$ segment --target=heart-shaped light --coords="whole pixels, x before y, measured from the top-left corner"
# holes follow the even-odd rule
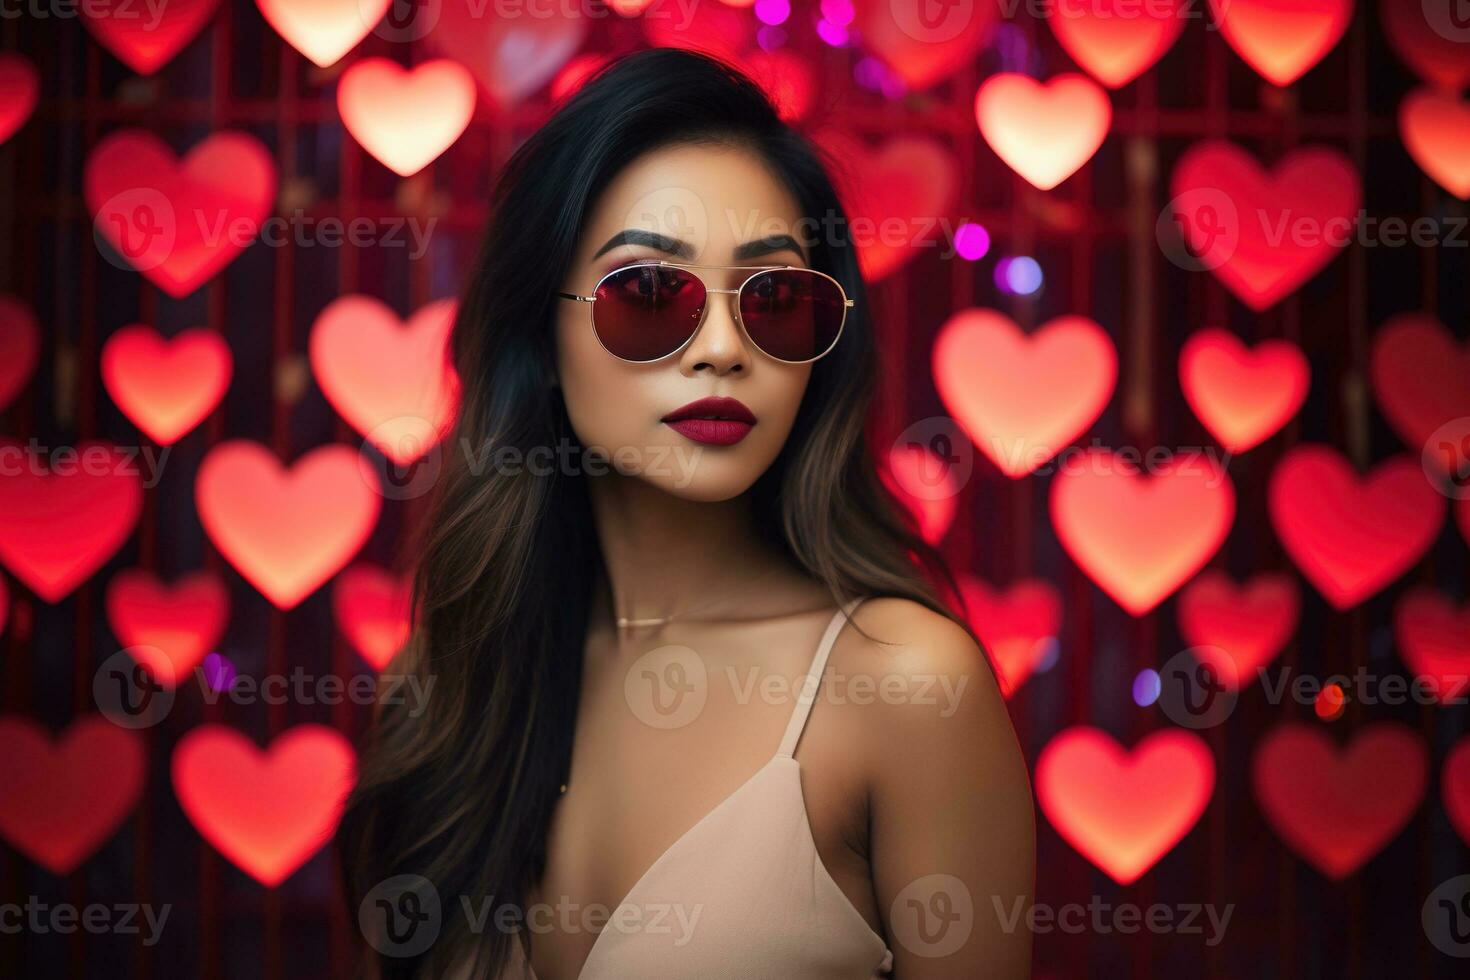
[[[1427,683],[1442,703],[1454,703],[1470,686],[1470,608],[1459,608],[1431,587],[1421,586],[1408,591],[1399,599],[1394,612],[1395,637],[1400,657],[1420,679]]]
[[[994,588],[978,577],[967,575],[960,577],[961,591],[967,607],[970,625],[980,637],[998,673],[1002,691],[1006,697],[1012,696],[1037,668],[1048,652],[1056,647],[1061,620],[1061,599],[1055,587],[1041,579],[1022,580],[1003,590]]]
[[[988,42],[1006,5],[996,0],[979,0],[930,6],[886,0],[854,0],[852,7],[854,15],[853,22],[863,47],[874,54],[913,90],[929,88],[973,62]]]
[[[102,139],[87,158],[84,176],[85,198],[95,221],[95,231],[119,257],[177,299],[190,294],[236,257],[255,237],[262,221],[272,209],[277,185],[276,167],[269,152],[256,138],[240,132],[217,132],[193,147],[181,162],[160,139],[140,129],[119,130]]]
[[[449,360],[448,343],[457,307],[453,299],[438,300],[421,308],[405,324],[380,300],[356,293],[333,300],[314,321],[309,341],[309,359],[318,384],[337,412],[399,466],[408,466],[435,446],[452,422],[457,402],[457,379]]]
[[[1470,737],[1460,740],[1446,757],[1441,776],[1441,793],[1445,809],[1450,821],[1463,841],[1470,845]]]
[[[0,294],[0,411],[4,410],[29,381],[38,362],[40,347],[40,333],[31,310],[16,297]]]
[[[1268,489],[1269,512],[1279,540],[1302,572],[1336,609],[1348,609],[1374,594],[1408,570],[1431,545],[1445,517],[1446,501],[1425,478],[1418,458],[1403,456],[1388,459],[1362,479],[1339,451],[1324,445],[1301,445],[1289,451],[1273,470]]]
[[[1336,46],[1352,20],[1354,0],[1210,0],[1210,7],[1219,31],[1232,48],[1264,78],[1279,88],[1290,85],[1317,64]]]
[[[1152,0],[1144,5],[1132,0],[1059,0],[1048,13],[1047,23],[1067,53],[1090,74],[1109,88],[1117,89],[1130,82],[1155,64],[1174,44],[1186,24],[1188,0]]]
[[[1409,94],[1401,104],[1398,116],[1399,131],[1405,147],[1421,169],[1443,187],[1460,199],[1470,199],[1470,104],[1456,96],[1431,89],[1421,89]]]
[[[1215,786],[1215,764],[1208,746],[1197,734],[1181,730],[1161,730],[1148,735],[1129,752],[1101,729],[1077,725],[1058,734],[1044,747],[1035,767],[1036,793],[1041,809],[1060,835],[1081,854],[1120,884],[1127,885],[1138,879],[1189,832],[1204,812]]]
[[[1027,336],[1006,314],[986,309],[971,309],[953,315],[940,330],[931,359],[935,385],[948,411],[954,416],[974,444],[1006,474],[1016,479],[1034,471],[1090,427],[1113,395],[1117,374],[1116,352],[1110,337],[1092,320],[1078,316],[1057,317]]]
[[[552,4],[532,15],[501,16],[493,9],[486,11],[483,0],[441,0],[438,22],[426,38],[433,47],[469,68],[497,106],[508,109],[549,82],[581,46],[588,30],[588,18],[581,15],[578,4]]]
[[[1422,454],[1436,431],[1453,420],[1470,416],[1470,348],[1458,341],[1435,317],[1425,314],[1400,314],[1383,325],[1373,338],[1369,375],[1374,395],[1386,419],[1411,450]],[[1451,473],[1464,458],[1457,446],[1447,455],[1436,451],[1425,457],[1440,465],[1442,472]]]
[[[953,522],[961,487],[950,462],[940,458],[927,446],[917,444],[896,445],[889,451],[886,467],[880,470],[880,475],[891,492],[902,501],[918,521],[921,535],[929,544],[939,544]]]
[[[1470,83],[1470,51],[1466,44],[1465,24],[1457,18],[1453,3],[1430,0],[1380,0],[1379,11],[1384,36],[1398,57],[1424,80],[1448,92],[1459,93]]]
[[[1074,73],[1059,75],[1044,84],[1019,73],[1005,73],[992,76],[980,86],[975,99],[975,113],[981,134],[999,157],[1012,169],[1041,190],[1050,190],[1081,168],[1094,155],[1106,137],[1112,120],[1111,104],[1105,91],[1085,75]]]
[[[1153,468],[1147,475],[1114,451],[1094,448],[1067,459],[1053,479],[1050,501],[1052,519],[1061,543],[1081,569],[1133,616],[1143,616],[1200,569],[1224,542],[1235,514],[1235,492],[1227,474],[1217,462],[1201,455],[1175,457]]]
[[[1362,197],[1359,177],[1350,159],[1337,150],[1310,146],[1287,153],[1270,173],[1264,171],[1249,153],[1229,141],[1213,140],[1193,145],[1178,161],[1172,179],[1173,210],[1186,244],[1204,268],[1208,268],[1244,303],[1258,313],[1280,301],[1321,271],[1351,240]]]
[[[1179,595],[1176,612],[1180,633],[1198,659],[1213,666],[1215,675],[1233,691],[1253,682],[1259,670],[1276,657],[1296,630],[1300,612],[1300,595],[1294,578],[1282,573],[1262,573],[1237,586],[1224,571],[1206,570],[1186,586]]]
[[[278,886],[330,839],[340,820],[344,801],[355,780],[356,756],[349,742],[335,730],[316,724],[297,725],[276,737],[264,753],[247,737],[221,724],[204,724],[186,733],[174,750],[171,767],[174,790],[183,811],[205,839],[234,864],[268,887]]]
[[[321,68],[333,65],[354,47],[381,21],[393,0],[255,0],[261,13],[274,30],[295,49]],[[453,6],[456,0],[447,0],[446,7]]]
[[[196,474],[195,503],[205,530],[220,552],[253,586],[281,609],[291,609],[347,564],[367,540],[377,520],[381,505],[380,486],[375,471],[353,450],[341,445],[322,446],[308,453],[288,469],[264,446],[243,439],[219,444],[208,453]]]
[[[136,524],[142,508],[144,486],[137,457],[105,442],[87,442],[75,447],[75,456],[53,471],[18,442],[0,441],[0,452],[15,463],[0,469],[0,562],[46,602],[59,602],[105,563],[124,543]]]
[[[948,217],[960,187],[960,171],[952,153],[939,142],[923,137],[897,136],[872,149],[849,135],[828,130],[814,137],[836,163],[833,177],[850,223],[849,228],[837,230],[856,243],[862,276],[869,282],[876,282],[914,259],[922,248],[936,246],[935,220]],[[875,229],[905,228],[906,233],[895,235]]]
[[[338,110],[348,131],[371,155],[402,176],[408,177],[427,166],[459,138],[472,119],[476,98],[476,85],[471,73],[451,59],[436,59],[407,70],[387,58],[375,57],[357,61],[342,74],[337,93]]]
[[[20,129],[29,118],[38,101],[40,85],[39,75],[31,61],[22,55],[11,52],[0,52],[0,144],[4,143]]]
[[[1283,723],[1270,731],[1259,741],[1252,760],[1252,779],[1256,798],[1265,818],[1289,848],[1332,880],[1344,879],[1390,842],[1409,821],[1423,797],[1427,781],[1428,759],[1423,741],[1406,726],[1396,722],[1378,722],[1361,729],[1341,751],[1323,730],[1299,723]]]
[[[338,627],[356,649],[375,669],[382,671],[408,640],[410,628],[411,582],[410,578],[396,576],[386,569],[359,562],[345,569],[334,582],[332,592],[333,613]]]
[[[105,604],[108,621],[114,635],[131,656],[149,668],[153,677],[169,688],[182,683],[188,675],[218,643],[224,632],[229,615],[229,594],[223,581],[214,573],[199,571],[168,586],[143,568],[120,571],[107,585]]]
[[[214,411],[229,385],[233,362],[229,347],[218,332],[203,327],[187,330],[167,339],[151,327],[137,324],[118,329],[103,345],[101,360],[102,382],[115,403],[140,428],[159,445],[170,446]]]
[[[1267,340],[1250,349],[1226,329],[1207,328],[1194,333],[1180,350],[1179,369],[1181,388],[1192,409],[1221,445],[1232,453],[1246,452],[1278,431],[1300,408],[1306,398],[1310,382],[1310,368],[1300,348],[1286,340]]]
[[[139,7],[130,0],[90,0],[78,6],[83,25],[106,49],[139,75],[151,75],[168,62],[198,34],[213,15],[220,0],[171,0],[151,6]]]
[[[146,758],[139,734],[119,727],[97,715],[75,720],[56,741],[32,720],[12,715],[0,719],[0,799],[0,837],[57,876],[68,875],[111,837],[136,805],[143,788]]]

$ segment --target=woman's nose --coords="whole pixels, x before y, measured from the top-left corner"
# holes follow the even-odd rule
[[[681,357],[681,370],[691,375],[701,370],[711,370],[720,375],[736,371],[748,370],[751,356],[736,318],[737,291],[732,289],[708,289],[703,317],[695,335]]]

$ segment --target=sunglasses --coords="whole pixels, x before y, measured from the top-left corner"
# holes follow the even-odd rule
[[[765,355],[784,363],[799,364],[817,360],[835,348],[852,301],[835,278],[815,270],[788,266],[704,266],[657,261],[631,265],[612,270],[600,279],[589,296],[560,292],[557,296],[589,304],[594,333],[606,351],[623,360],[638,363],[655,361],[681,351],[693,338],[702,322],[710,292],[737,295],[736,319],[748,340]],[[692,269],[740,269],[752,272],[735,290],[710,287]]]

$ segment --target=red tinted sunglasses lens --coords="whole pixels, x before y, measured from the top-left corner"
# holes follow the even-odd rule
[[[632,361],[652,361],[668,355],[679,349],[697,329],[706,297],[704,286],[693,274],[681,269],[648,265],[625,268],[609,275],[597,286],[593,308],[594,328],[603,346],[613,355]]]
[[[759,273],[744,285],[740,294],[740,312],[745,329],[753,342],[769,356],[786,361],[800,362],[811,360],[827,352],[835,342],[843,324],[845,312],[844,296],[838,284],[817,272],[799,269],[783,269]]]

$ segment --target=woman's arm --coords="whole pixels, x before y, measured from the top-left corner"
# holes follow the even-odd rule
[[[902,641],[897,645],[869,644],[863,659],[881,667],[893,694],[877,698],[868,737],[871,855],[876,898],[894,956],[894,980],[971,980],[976,977],[1013,980],[1030,977],[1031,938],[1027,914],[1034,891],[1035,837],[1034,806],[1025,762],[994,676],[980,649],[958,625],[918,604],[904,600],[874,600],[871,613],[857,621],[878,639]]]

